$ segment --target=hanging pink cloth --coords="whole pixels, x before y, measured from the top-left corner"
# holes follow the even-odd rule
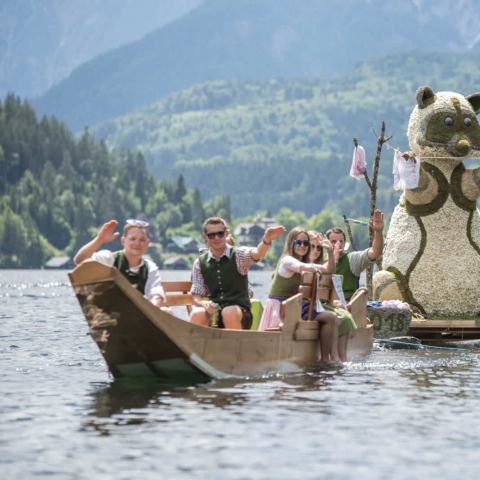
[[[357,147],[355,147],[353,155],[352,164],[350,172],[350,176],[355,177],[353,178],[359,179],[363,177],[366,169],[366,160],[365,162],[366,154],[364,149],[361,145]]]
[[[393,165],[394,185],[394,189],[397,190],[414,189],[418,187],[420,175],[420,160],[413,157],[405,158],[399,150],[395,150],[394,154]]]

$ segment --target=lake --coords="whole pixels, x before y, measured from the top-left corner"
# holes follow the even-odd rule
[[[99,351],[87,332],[87,326],[65,271],[0,270],[0,478],[5,479],[276,479],[472,479],[478,477],[478,451],[480,447],[480,342],[453,345],[462,349],[393,350],[377,347],[367,359],[334,369],[308,368],[288,374],[214,381],[199,385],[166,385],[155,382],[113,381]],[[270,272],[252,272],[250,277],[256,297],[265,300],[270,282]],[[164,271],[164,280],[189,280],[190,272]]]

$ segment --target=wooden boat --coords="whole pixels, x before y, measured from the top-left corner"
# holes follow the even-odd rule
[[[301,321],[302,294],[297,294],[284,302],[285,313],[283,327],[278,331],[265,332],[221,329],[199,326],[178,318],[157,308],[136,291],[117,269],[108,267],[94,261],[85,261],[69,274],[74,289],[90,329],[90,334],[97,344],[113,376],[117,378],[151,376],[162,378],[188,377],[193,379],[224,378],[230,376],[257,376],[275,372],[284,371],[316,363],[319,356],[318,323],[314,321]],[[370,354],[373,343],[373,325],[367,325],[356,330],[349,343],[349,360]]]

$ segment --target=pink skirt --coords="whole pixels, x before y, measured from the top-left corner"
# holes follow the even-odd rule
[[[269,328],[278,328],[282,320],[281,317],[281,308],[282,302],[276,299],[268,298],[265,306],[259,326],[258,331],[264,331]]]

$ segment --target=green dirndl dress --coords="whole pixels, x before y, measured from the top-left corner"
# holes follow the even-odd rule
[[[341,336],[350,332],[357,328],[352,316],[348,311],[342,308],[336,307],[331,305],[325,301],[321,301],[322,305],[325,311],[329,311],[333,312],[337,315],[338,321],[338,328],[339,332],[338,335]],[[304,302],[302,308],[302,319],[306,320],[308,316],[309,302]],[[313,314],[313,318],[317,317],[318,313],[314,307]]]

